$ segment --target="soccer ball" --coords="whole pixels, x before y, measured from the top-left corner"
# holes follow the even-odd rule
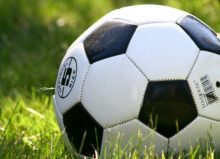
[[[119,134],[121,138],[119,142],[123,147],[138,130],[146,138],[141,144],[146,147],[154,143],[156,152],[167,151],[178,149],[189,149],[190,145],[195,145],[199,139],[210,140],[216,148],[220,149],[220,50],[220,41],[215,32],[208,26],[191,14],[169,7],[157,5],[139,5],[119,9],[109,13],[93,25],[86,31],[71,45],[61,63],[59,70],[55,88],[54,105],[59,125],[62,131],[67,144],[81,154],[90,155],[94,153],[95,149],[100,153]]]

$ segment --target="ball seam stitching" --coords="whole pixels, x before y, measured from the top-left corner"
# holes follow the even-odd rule
[[[90,64],[86,72],[85,76],[83,80],[82,85],[80,92],[80,102],[82,102],[83,91],[84,89],[85,82],[88,76],[89,71],[91,67],[91,66]]]

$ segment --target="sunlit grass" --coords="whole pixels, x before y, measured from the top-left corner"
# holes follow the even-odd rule
[[[29,99],[22,96],[17,97],[16,99],[6,98],[1,98],[1,107],[4,111],[1,112],[0,133],[0,158],[68,158],[72,156],[67,150],[63,142],[62,136],[57,125],[56,121],[52,107],[51,99],[49,96],[41,95],[36,95],[34,92]]]
[[[37,92],[33,90],[31,97],[27,98],[21,95],[14,99],[10,98],[1,98],[1,109],[3,108],[5,112],[1,111],[0,134],[0,158],[71,158],[82,158],[80,156],[70,152],[65,145],[60,131],[54,114],[50,96]],[[139,130],[122,148],[120,141],[122,138],[119,134],[106,145],[100,156],[96,151],[95,159],[102,158],[106,159],[111,158],[126,159],[153,158],[157,159],[174,158],[194,159],[201,158],[212,159],[220,157],[218,152],[216,152],[210,141],[198,140],[198,144],[193,147],[191,146],[189,151],[182,150],[166,152],[156,153],[154,143],[148,146],[142,146],[143,140],[147,140],[148,138],[143,136]]]

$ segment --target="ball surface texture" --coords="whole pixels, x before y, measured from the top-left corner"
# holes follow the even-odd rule
[[[212,142],[216,149],[220,149],[220,41],[215,32],[198,18],[186,12],[169,7],[157,5],[138,5],[123,8],[112,11],[99,20],[81,35],[69,48],[61,63],[56,82],[54,100],[54,106],[58,122],[67,144],[81,154],[90,156],[96,150],[100,153],[110,145],[119,133],[121,138],[119,142],[123,148],[136,132],[140,131],[143,137],[142,146],[155,145],[156,152],[184,149],[189,150],[190,146],[196,144],[199,139],[208,140],[211,136]]]

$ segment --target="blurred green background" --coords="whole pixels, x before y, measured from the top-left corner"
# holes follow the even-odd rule
[[[129,5],[140,4],[162,4],[182,9],[195,15],[201,19],[217,31],[220,31],[220,0],[194,0],[192,1],[186,0],[107,0],[41,0],[1,0],[0,3],[0,96],[13,96],[21,92],[24,94],[28,95],[33,88],[38,89],[42,87],[54,87],[56,76],[61,60],[70,44],[87,28],[105,14],[114,9]]]

